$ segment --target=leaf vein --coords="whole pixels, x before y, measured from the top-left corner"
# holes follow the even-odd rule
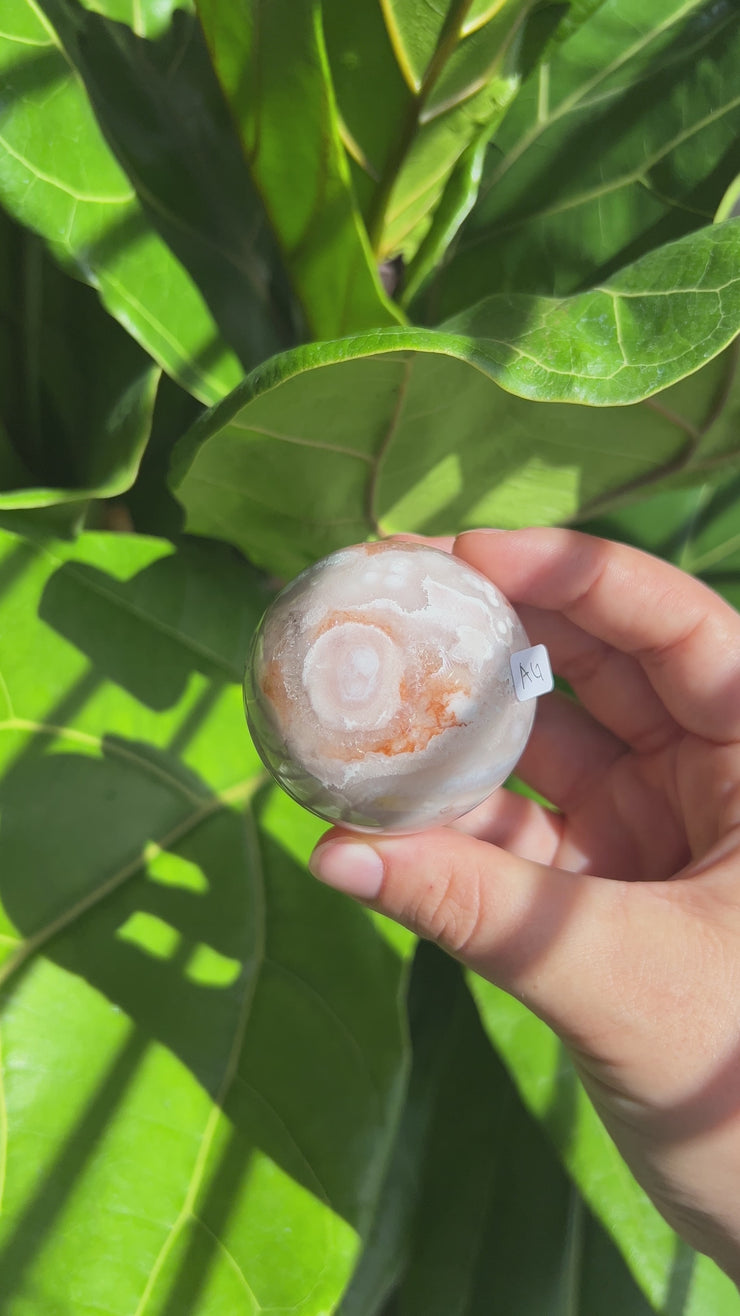
[[[360,515],[353,517],[338,518],[333,520],[304,518],[282,510],[279,515],[293,524],[324,529],[331,527],[347,525],[357,526],[362,519]],[[234,493],[235,484],[215,480],[202,474],[196,470],[191,469],[188,473],[188,481],[200,483],[213,488]],[[275,512],[274,508],[256,498],[252,490],[248,488],[243,492],[253,502],[271,512]],[[230,535],[225,535],[226,540],[230,540]]]
[[[379,1105],[382,1105],[381,1096],[369,1067],[366,1054],[360,1043],[344,1021],[325,997],[309,982],[286,965],[266,957],[265,964],[300,986],[307,996],[316,1000],[326,1014],[334,1023],[349,1043],[368,1079],[370,1088]]]
[[[169,625],[154,613],[149,612],[112,590],[82,574],[76,568],[74,562],[57,557],[46,545],[37,545],[38,550],[60,566],[66,567],[69,572],[83,587],[115,604],[124,611],[143,621],[153,629],[175,640],[187,650],[207,660],[226,674],[232,682],[239,683],[241,679],[241,670],[231,666],[221,655],[173,626]]]
[[[678,23],[696,7],[696,0],[686,0],[685,4],[650,32],[641,35],[640,39],[606,66],[601,68],[591,79],[586,81],[559,104],[545,120],[536,123],[529,133],[524,134],[515,148],[505,156],[500,165],[481,191],[481,195],[487,194],[500,180],[515,162],[551,124],[572,111],[583,107],[583,101],[590,91],[606,80],[623,65],[648,46],[658,37]]]
[[[123,302],[134,308],[137,313],[187,365],[191,369],[199,351],[210,344],[193,345],[189,348],[172,335],[163,323],[137,298],[133,294],[130,289],[118,280],[106,269],[103,280],[96,280],[95,287],[101,287],[103,283],[115,291]],[[192,391],[199,400],[206,400],[210,403],[221,399],[224,394],[224,389],[217,377],[206,372],[199,366],[199,376],[207,388],[196,392],[197,383],[193,385]],[[162,364],[152,345],[150,351],[157,361]]]
[[[231,420],[229,427],[244,433],[254,433],[285,442],[308,448],[356,458],[368,464],[372,464],[372,457],[367,454],[342,446],[282,433],[255,425],[241,425],[235,420]]]
[[[102,737],[79,731],[73,728],[33,721],[28,719],[14,717],[0,723],[0,731],[25,731],[54,738],[65,739],[98,749],[102,753],[132,763],[147,775],[155,777],[184,796],[191,803],[200,804],[213,797],[209,794],[199,793],[191,790],[184,782],[152,761],[114,740],[104,742]]]
[[[612,301],[614,317],[616,339],[623,361],[626,365],[628,361],[626,350],[622,335],[622,328],[620,314],[620,305],[619,300],[616,296]]]
[[[250,1286],[243,1271],[237,1262],[233,1254],[226,1246],[222,1239],[211,1229],[197,1212],[192,1212],[192,1218],[213,1240],[241,1281],[249,1299],[259,1313],[264,1310]]]
[[[295,1135],[271,1101],[261,1092],[248,1082],[241,1073],[237,1072],[235,1076],[235,1082],[253,1096],[257,1098],[278,1124],[311,1177],[314,1181],[324,1202],[330,1206],[331,1202],[328,1192],[323,1182],[309,1158],[296,1139]]]
[[[132,190],[121,196],[107,196],[81,193],[34,165],[11,145],[6,138],[0,136],[0,143],[10,156],[27,169],[33,177],[54,187],[79,202],[103,205],[114,205],[127,203],[133,199],[135,194]]]
[[[203,1179],[208,1158],[225,1100],[237,1075],[237,1071],[265,953],[265,879],[253,816],[250,811],[245,810],[245,835],[248,839],[252,862],[250,870],[254,878],[255,896],[254,943],[254,960],[251,973],[245,973],[245,987],[240,1011],[221,1083],[205,1126],[191,1176],[184,1197],[182,1207],[169,1232],[154,1263],[134,1316],[142,1316],[154,1289],[158,1277],[176,1240],[187,1221],[194,1213],[194,1207]]]
[[[0,30],[0,39],[9,41],[14,44],[46,49],[54,48],[56,43],[51,40],[41,41],[28,38]]]
[[[50,43],[57,47],[64,55],[65,59],[67,58],[62,49],[57,33],[43,11],[35,0],[25,0],[27,8],[30,9],[37,19],[40,25],[48,32],[50,39]]]
[[[210,796],[204,806],[189,814],[158,840],[150,842],[142,851],[103,882],[37,932],[26,938],[0,968],[0,985],[4,984],[16,970],[58,933],[62,931],[120,887],[166,849],[182,840],[213,814],[238,802],[246,802],[264,779],[259,776],[240,782],[217,795]]]

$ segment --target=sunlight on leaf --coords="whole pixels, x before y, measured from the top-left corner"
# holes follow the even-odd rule
[[[685,383],[683,378],[725,347],[740,326],[740,221],[733,221],[690,236],[641,260],[599,289],[565,300],[504,297],[487,299],[440,331],[394,330],[307,347],[275,358],[198,421],[175,453],[172,482],[193,532],[228,540],[263,566],[287,578],[336,546],[401,530],[443,535],[485,522],[506,526],[566,520],[627,490],[701,468],[702,461],[730,460],[737,449],[723,358],[717,357]],[[707,448],[725,425],[725,450]],[[623,406],[662,388],[660,396],[627,409]],[[455,468],[455,483],[445,485],[438,474]],[[596,414],[585,403],[601,405]]]
[[[736,73],[740,51],[740,14],[733,3],[704,4],[701,0],[657,0],[649,4],[605,0],[528,80],[499,131],[488,155],[479,196],[454,249],[413,311],[428,323],[457,312],[487,292],[511,290],[563,295],[597,282],[644,253],[711,222],[724,191],[739,168],[740,101]]]
[[[82,1308],[176,1316],[186,1309],[204,1314],[226,1295],[242,1311],[247,1288],[259,1305],[317,1316],[334,1306],[344,1288],[378,1188],[378,1161],[394,1129],[404,1051],[398,1004],[400,964],[365,914],[313,882],[261,824],[263,773],[247,733],[240,689],[241,664],[266,595],[252,571],[213,544],[174,548],[154,539],[87,534],[74,544],[28,542],[0,534],[0,579],[6,620],[15,617],[12,638],[4,628],[0,661],[8,708],[0,727],[4,764],[0,787],[0,896],[11,954],[0,965],[7,1157],[0,1249],[4,1304],[32,1306],[36,1316],[76,1316]]]

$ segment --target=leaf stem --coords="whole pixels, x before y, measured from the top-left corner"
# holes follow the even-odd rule
[[[396,145],[385,164],[377,188],[368,220],[368,233],[376,259],[380,256],[386,213],[391,194],[401,168],[413,144],[419,129],[423,108],[434,86],[461,39],[461,29],[474,0],[455,0],[445,20],[436,45],[419,88],[410,103],[400,131]]]

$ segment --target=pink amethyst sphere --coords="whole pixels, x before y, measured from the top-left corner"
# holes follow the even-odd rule
[[[408,833],[448,823],[471,810],[504,781],[521,755],[532,727],[536,700],[518,701],[509,665],[510,656],[530,644],[517,615],[499,590],[482,574],[448,553],[418,543],[391,540],[341,549],[304,571],[277,596],[258,626],[245,675],[245,704],[251,735],[266,766],[289,795],[322,818],[355,830]]]

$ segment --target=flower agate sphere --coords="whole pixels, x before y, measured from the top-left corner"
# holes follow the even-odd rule
[[[518,701],[508,659],[530,643],[507,599],[481,574],[450,554],[417,543],[393,540],[341,549],[303,572],[276,597],[257,630],[245,678],[245,702],[250,729],[263,761],[290,796],[321,817],[359,831],[412,832],[452,821],[482,801],[506,778],[521,754],[531,730],[536,700]]]

